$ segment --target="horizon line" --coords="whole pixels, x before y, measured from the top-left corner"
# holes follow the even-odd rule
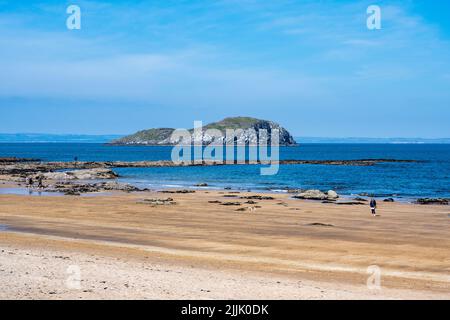
[[[291,135],[296,139],[356,139],[360,139],[371,140],[376,139],[380,140],[382,139],[386,139],[417,140],[450,140],[450,137],[413,137],[396,136],[390,137],[378,137],[356,136],[305,136]],[[112,133],[99,134],[81,133],[45,133],[27,132],[5,133],[0,132],[0,136],[28,135],[43,136],[76,136],[95,137],[118,136],[124,136],[131,135],[128,133],[124,134]]]

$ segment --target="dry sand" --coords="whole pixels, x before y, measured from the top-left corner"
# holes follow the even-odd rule
[[[450,299],[450,222],[448,206],[423,206],[394,203],[380,203],[378,217],[372,217],[367,206],[342,206],[290,199],[288,195],[273,195],[276,200],[255,200],[258,204],[245,204],[245,199],[224,197],[228,192],[198,191],[192,194],[166,194],[151,192],[89,197],[0,195],[0,224],[7,225],[9,230],[0,232],[0,298],[7,299],[88,299],[92,298],[109,299],[319,299]],[[381,288],[367,287],[369,266],[377,266],[381,272]],[[139,203],[143,198],[173,198],[178,204],[153,206]],[[240,202],[242,206],[226,206],[209,201]],[[80,268],[80,287],[76,289],[76,272]],[[240,208],[254,208],[244,211],[235,211]],[[238,197],[252,195],[242,192]]]

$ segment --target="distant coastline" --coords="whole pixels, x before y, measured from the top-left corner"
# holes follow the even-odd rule
[[[74,134],[51,134],[29,133],[5,134],[0,133],[0,143],[106,143],[114,139],[122,137],[124,135],[96,135]]]
[[[320,143],[349,144],[413,144],[450,144],[450,138],[400,138],[396,137],[392,138],[376,138],[354,137],[343,138],[323,137],[295,137],[296,141],[300,144],[305,143]]]
[[[126,136],[117,134],[101,135],[71,134],[52,134],[30,133],[22,133],[10,134],[0,133],[0,143],[107,143],[112,140]],[[375,138],[353,137],[344,138],[322,137],[301,137],[297,136],[293,138],[300,144],[320,143],[325,144],[450,144],[450,138]]]

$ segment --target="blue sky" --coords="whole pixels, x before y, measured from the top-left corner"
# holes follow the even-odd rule
[[[48,133],[124,134],[151,127],[192,127],[194,119],[205,123],[229,116],[244,115],[278,121],[296,136],[367,137],[450,137],[450,2],[434,0],[386,1],[343,1],[238,0],[172,1],[0,1],[0,133],[29,132]],[[382,30],[368,30],[366,26],[366,8],[372,4],[380,5],[382,12]],[[67,30],[66,25],[68,4],[80,5],[82,15],[81,30]]]

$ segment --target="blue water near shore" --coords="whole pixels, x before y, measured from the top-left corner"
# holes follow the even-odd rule
[[[422,161],[417,163],[383,163],[369,167],[314,165],[281,165],[278,174],[271,176],[261,176],[259,165],[250,166],[244,165],[204,167],[119,168],[115,169],[121,176],[121,180],[142,186],[155,187],[191,187],[197,183],[207,183],[210,188],[225,188],[275,191],[290,188],[315,189],[327,190],[332,189],[344,195],[367,193],[382,197],[410,198],[427,197],[443,197],[450,198],[450,145],[446,144],[304,144],[297,147],[281,147],[280,152],[280,159],[335,160],[368,159],[405,159]],[[0,157],[38,158],[45,161],[72,161],[76,155],[79,161],[112,161],[169,160],[172,147],[109,146],[100,144],[80,143],[34,143],[30,144],[16,143],[0,143]]]

